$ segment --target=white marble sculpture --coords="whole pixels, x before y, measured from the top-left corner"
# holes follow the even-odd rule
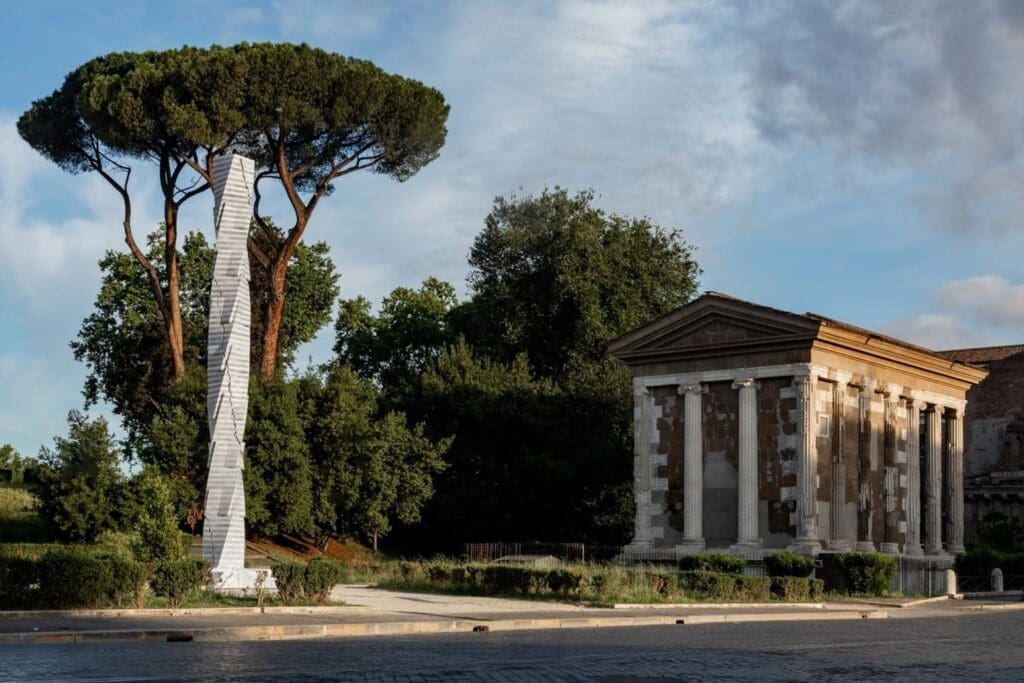
[[[238,155],[228,154],[216,158],[213,163],[214,216],[216,232],[215,253],[210,300],[208,340],[208,414],[210,439],[203,536],[203,557],[213,563],[214,587],[226,589],[251,588],[256,578],[255,570],[245,570],[245,498],[243,480],[244,429],[246,424],[250,363],[250,273],[247,244],[252,212],[250,201],[254,179],[254,161]]]

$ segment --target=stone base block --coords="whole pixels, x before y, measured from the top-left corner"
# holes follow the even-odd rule
[[[825,542],[828,550],[836,552],[846,552],[850,551],[851,547],[850,543],[845,540],[835,539],[831,539]]]
[[[800,554],[814,556],[818,554],[822,551],[822,547],[819,541],[812,539],[797,539],[794,543],[788,546],[789,551]]]
[[[914,545],[905,545],[903,553],[904,555],[913,557],[922,556],[924,553],[922,546],[919,544]]]
[[[703,552],[705,550],[706,546],[704,539],[684,539],[681,543],[675,546],[676,557]]]
[[[900,554],[899,544],[886,542],[880,545],[880,552],[887,554],[895,555]]]
[[[737,542],[729,547],[729,552],[735,555],[744,557],[750,559],[761,559],[763,554],[763,545],[760,539]]]
[[[868,541],[858,541],[855,547],[856,551],[861,552],[876,552],[877,549],[874,542]]]
[[[212,578],[211,589],[220,592],[243,592],[255,589],[258,572],[266,572],[266,577],[264,581],[264,588],[268,590],[276,590],[276,583],[269,569],[244,568],[228,569],[215,569],[211,573]]]

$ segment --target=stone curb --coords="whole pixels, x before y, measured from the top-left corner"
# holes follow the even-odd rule
[[[37,632],[0,634],[0,645],[126,641],[154,641],[173,642],[307,639],[329,637],[360,637],[373,636],[507,631],[669,625],[692,625],[731,623],[880,619],[889,616],[883,610],[773,614],[762,613],[671,616],[641,616],[550,618],[483,620],[462,619],[458,620],[332,624],[213,627],[194,629],[105,630],[73,632]]]
[[[980,605],[957,607],[956,610],[967,611],[1007,611],[1024,610],[1024,602],[1018,602],[1016,603],[1000,604]]]
[[[380,613],[380,607],[358,605],[342,606],[267,606],[262,609],[258,607],[171,608],[139,609],[134,608],[114,609],[30,610],[16,610],[0,611],[0,620],[46,617],[61,618],[116,617],[217,616],[236,616],[265,614],[300,615],[335,615]]]
[[[896,609],[908,608],[933,603],[946,602],[954,598],[949,595],[943,595],[926,598],[922,598],[905,602],[899,603],[884,602],[880,600],[872,600],[868,598],[844,601],[838,601],[830,602],[829,605],[834,608],[837,607],[849,608],[858,605]]]
[[[785,608],[808,609],[824,609],[826,605],[822,602],[812,603],[803,603],[767,602],[765,603],[617,603],[612,605],[612,609],[740,609],[766,609]]]

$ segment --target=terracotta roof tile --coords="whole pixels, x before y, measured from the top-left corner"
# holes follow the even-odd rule
[[[999,346],[981,347],[940,351],[937,353],[957,362],[975,364],[986,364],[1006,359],[1024,351],[1024,345],[1007,345]]]

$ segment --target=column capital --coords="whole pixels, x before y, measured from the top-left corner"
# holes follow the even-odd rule
[[[957,406],[954,406],[945,408],[946,414],[955,419],[963,419],[965,410],[963,407]]]
[[[633,392],[634,398],[645,398],[651,394],[650,389],[644,386],[640,385],[634,385]]]
[[[901,396],[901,392],[903,391],[903,386],[894,384],[888,384],[883,387],[882,392],[886,400],[890,402],[898,402]]]
[[[692,394],[699,395],[703,393],[704,387],[700,382],[691,382],[693,383],[680,384],[677,389],[679,395]]]
[[[928,405],[925,411],[927,413],[933,413],[941,417],[947,409],[947,408],[939,404],[928,404]]]
[[[926,406],[926,403],[922,400],[911,397],[907,397],[905,401],[906,407],[909,409],[915,409],[920,410]]]
[[[739,379],[735,380],[732,384],[732,389],[738,389],[749,388],[756,389],[760,388],[760,383],[753,378],[746,378],[744,379]]]
[[[803,373],[794,374],[792,381],[794,385],[813,385],[817,380],[819,376],[817,373],[811,372],[805,372]]]
[[[873,394],[878,384],[876,379],[871,377],[863,377],[859,384],[860,392],[862,394]]]

